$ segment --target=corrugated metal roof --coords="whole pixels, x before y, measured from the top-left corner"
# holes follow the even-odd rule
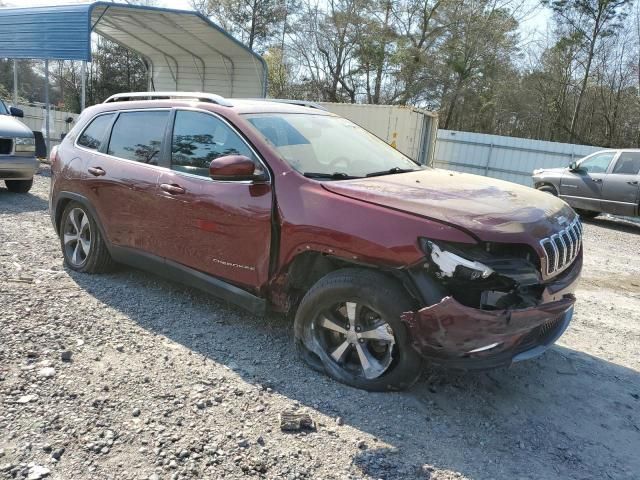
[[[11,58],[90,60],[91,56],[90,47],[90,27],[89,22],[91,5],[69,5],[26,8],[0,8],[0,57]]]
[[[196,12],[104,2],[85,4],[23,8],[0,8],[0,58],[21,58],[91,60],[91,31],[95,32],[136,52],[145,59],[150,68],[154,90],[206,91],[228,96],[260,97],[266,95],[266,65],[263,59],[209,20]]]

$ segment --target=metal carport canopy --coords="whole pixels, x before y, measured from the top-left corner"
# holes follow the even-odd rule
[[[262,58],[205,17],[196,12],[105,2],[26,8],[0,8],[0,57],[15,58],[75,60],[91,61],[91,35],[92,31],[139,54],[149,66],[150,90],[204,91],[231,97],[266,97],[266,64]]]

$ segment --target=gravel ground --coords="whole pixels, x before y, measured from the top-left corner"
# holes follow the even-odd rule
[[[47,214],[48,177],[43,170],[30,195],[14,195],[0,188],[0,478],[103,479],[235,478],[404,479],[638,479],[640,475],[640,266],[638,255],[640,226],[611,219],[594,220],[585,226],[586,262],[573,324],[557,345],[538,360],[490,373],[464,374],[429,369],[416,387],[404,393],[373,394],[345,387],[306,368],[292,352],[291,322],[279,316],[254,317],[195,291],[125,267],[111,274],[96,277],[64,270],[58,243]],[[279,414],[285,411],[308,412],[316,424],[317,430],[287,433],[280,430]]]

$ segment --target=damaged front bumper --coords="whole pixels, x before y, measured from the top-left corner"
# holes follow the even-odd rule
[[[572,318],[575,297],[571,294],[565,294],[559,299],[530,308],[507,310],[481,310],[463,305],[451,297],[447,297],[438,303],[415,312],[407,312],[401,316],[407,326],[415,349],[424,357],[434,363],[453,368],[472,369],[487,369],[510,365],[515,362],[530,359],[540,355],[554,343],[566,329]]]

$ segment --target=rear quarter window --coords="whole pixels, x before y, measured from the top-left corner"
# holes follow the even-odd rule
[[[107,136],[107,131],[113,119],[114,113],[97,116],[92,120],[78,138],[77,144],[86,148],[94,150],[99,150]]]

